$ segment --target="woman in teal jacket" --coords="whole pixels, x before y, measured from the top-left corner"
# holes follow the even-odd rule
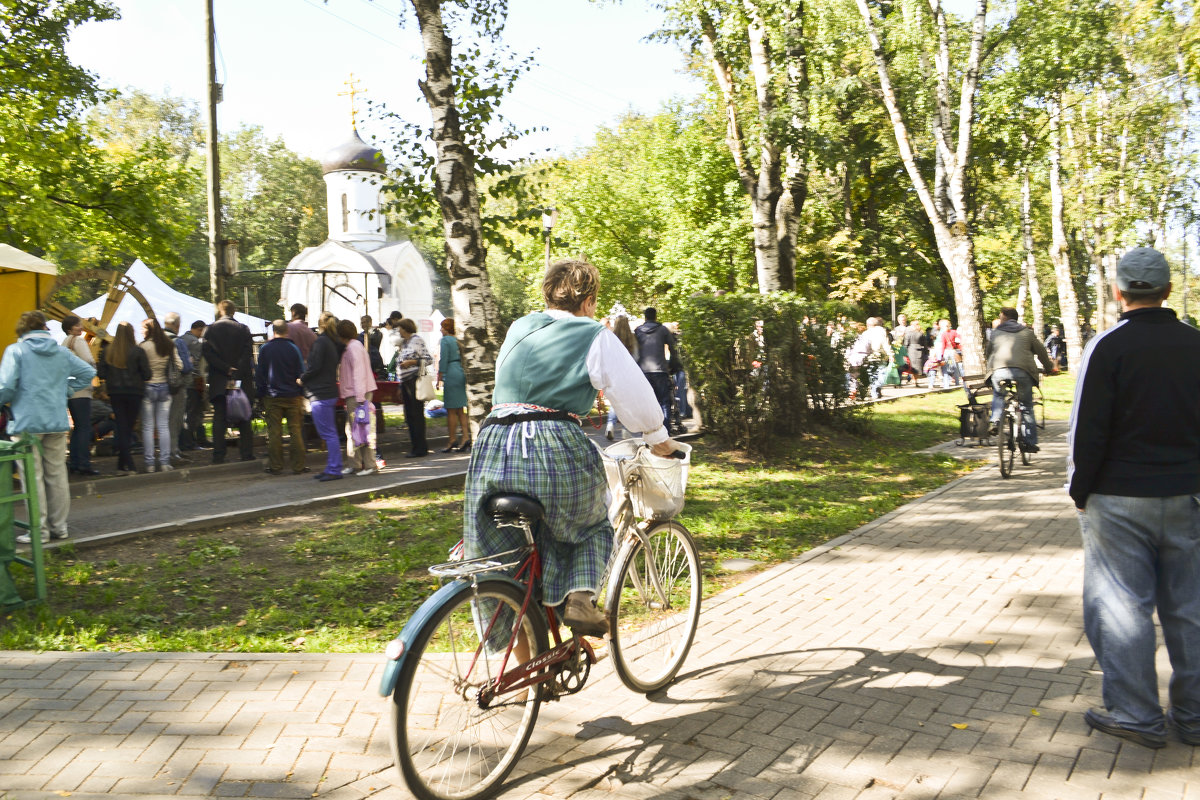
[[[7,348],[0,363],[0,405],[9,405],[12,410],[7,432],[17,438],[34,441],[34,483],[38,490],[41,507],[41,527],[43,540],[68,538],[67,521],[70,503],[66,458],[69,426],[67,400],[70,395],[89,385],[96,372],[91,366],[59,345],[46,329],[46,318],[40,311],[22,313],[16,331],[20,340]],[[28,535],[17,540],[29,542]]]

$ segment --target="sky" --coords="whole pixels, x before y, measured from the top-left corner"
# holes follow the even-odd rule
[[[350,101],[343,93],[352,72],[364,96],[400,112],[413,123],[428,124],[429,113],[416,85],[423,72],[418,28],[411,14],[404,28],[396,23],[407,0],[215,0],[214,12],[218,49],[218,81],[224,83],[224,100],[218,107],[218,122],[223,133],[245,124],[261,125],[270,137],[281,136],[292,150],[316,158],[346,139],[351,129]],[[673,96],[693,96],[701,87],[679,71],[684,60],[675,45],[644,41],[658,26],[660,15],[643,0],[597,3],[586,0],[512,0],[504,42],[519,53],[535,55],[537,63],[502,105],[504,114],[521,128],[547,127],[525,142],[529,152],[567,151],[590,144],[597,126],[611,124],[626,110],[653,112]],[[203,0],[117,0],[121,21],[88,24],[73,32],[68,51],[74,62],[99,75],[102,85],[119,88],[135,87],[157,95],[169,94],[203,102],[206,76]],[[359,128],[365,138],[385,132],[360,116]]]
[[[383,103],[414,123],[427,124],[430,116],[416,85],[423,72],[418,28],[410,13],[404,28],[397,23],[408,0],[214,0],[218,52],[218,81],[224,84],[224,100],[218,107],[218,125],[226,133],[244,124],[260,125],[271,138],[281,136],[292,150],[317,158],[346,139],[350,131],[350,104],[345,83],[352,73],[365,97]],[[612,124],[628,109],[651,114],[672,98],[695,96],[702,87],[682,72],[683,56],[675,44],[645,41],[660,25],[661,15],[648,0],[509,0],[510,14],[503,41],[518,53],[534,55],[536,64],[502,105],[503,114],[519,127],[547,129],[523,140],[524,155],[552,151],[564,153],[590,144],[598,127]],[[67,50],[74,61],[100,76],[102,85],[183,97],[201,104],[205,97],[204,0],[115,0],[123,19],[86,25],[74,31]],[[358,128],[366,139],[386,132],[362,117]],[[966,14],[974,0],[946,0],[947,9]]]

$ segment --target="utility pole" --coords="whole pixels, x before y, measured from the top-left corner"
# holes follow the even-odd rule
[[[205,12],[207,56],[207,86],[208,90],[206,142],[207,161],[208,237],[208,244],[211,299],[214,305],[225,297],[225,283],[224,258],[222,243],[220,201],[220,179],[218,146],[217,113],[216,107],[221,98],[222,87],[216,81],[215,44],[215,31],[213,11],[213,0],[205,0]]]

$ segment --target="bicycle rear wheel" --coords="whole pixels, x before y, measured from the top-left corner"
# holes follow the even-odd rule
[[[1015,445],[1013,424],[1011,415],[1006,410],[1000,421],[998,436],[998,449],[1001,477],[1008,478],[1012,474],[1015,456]]]
[[[690,650],[700,614],[702,580],[698,554],[690,533],[676,521],[655,524],[647,531],[645,543],[640,537],[625,542],[607,590],[605,603],[611,632],[611,649],[616,672],[625,685],[635,691],[647,693],[660,689],[674,678]]]
[[[451,596],[416,635],[404,661],[393,698],[393,754],[410,791],[423,800],[474,800],[495,794],[516,763],[533,730],[541,700],[540,686],[530,687],[496,697],[485,710],[478,701],[479,690],[497,677],[525,595],[518,587],[504,580],[480,580],[477,590],[464,583],[462,591]],[[531,608],[523,619],[519,633],[530,646],[529,659],[547,651],[547,628],[539,608]],[[516,645],[507,667],[516,666]]]

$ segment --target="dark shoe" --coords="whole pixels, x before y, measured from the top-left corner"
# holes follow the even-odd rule
[[[76,473],[83,476],[97,476],[101,474],[101,472],[91,467],[76,470]]]
[[[472,448],[472,442],[469,441],[458,447],[458,452],[465,453],[469,453]]]
[[[405,458],[417,458],[427,456],[429,452],[425,452],[419,453],[412,452],[405,454]]]
[[[1092,708],[1084,713],[1085,721],[1091,728],[1116,737],[1128,740],[1142,746],[1152,749],[1159,749],[1165,747],[1166,743],[1165,737],[1132,730],[1121,725],[1110,715],[1102,709]]]
[[[1036,453],[1040,452],[1040,447],[1037,445],[1025,444],[1022,448],[1024,452],[1031,453]]]
[[[321,482],[325,482],[337,480],[340,480],[344,477],[340,474],[324,473],[319,474],[316,479]]]
[[[268,467],[263,470],[267,474],[278,476],[283,474],[283,470]]]
[[[443,449],[439,452],[448,453],[457,452],[457,448],[452,445],[452,446]]]
[[[1173,711],[1167,711],[1168,724],[1174,727],[1181,742],[1191,746],[1200,746],[1200,731],[1186,731],[1180,726],[1174,717]]]
[[[577,634],[598,637],[602,637],[609,632],[608,620],[601,611],[597,608],[588,592],[578,591],[569,594],[562,613],[563,622]]]
[[[195,445],[192,449],[199,451],[208,451],[213,449],[211,442],[202,442]]]
[[[998,436],[999,432],[999,422],[992,422],[989,427],[988,432],[989,437],[994,437]]]
[[[245,462],[249,462],[257,460],[256,456],[251,455],[249,456],[242,456],[239,461]]]
[[[306,466],[299,470],[293,470],[293,474],[299,475],[300,474],[311,473],[312,469]]]
[[[220,465],[225,463],[225,456],[218,456],[214,455],[211,463],[214,465]]]

